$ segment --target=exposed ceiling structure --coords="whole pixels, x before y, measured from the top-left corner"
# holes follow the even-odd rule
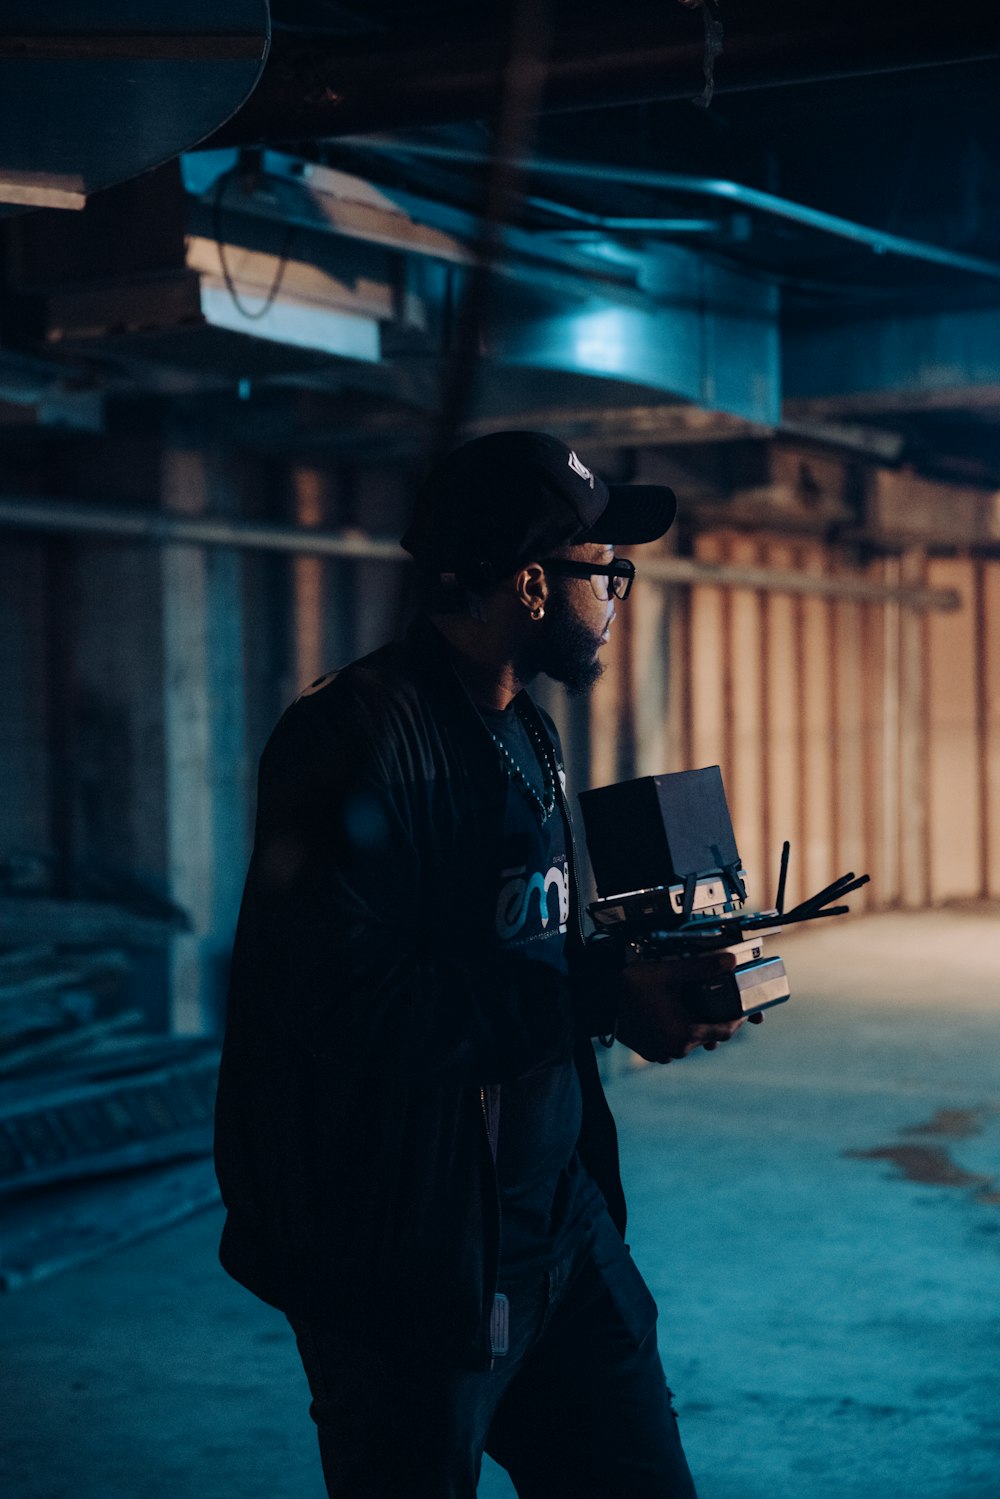
[[[277,0],[250,3],[155,6],[94,0],[84,46],[71,4],[51,8],[43,38],[25,4],[0,20],[0,66],[21,83],[0,112],[3,290],[0,312],[0,433],[9,439],[47,424],[86,430],[180,413],[263,449],[419,455],[435,443],[500,424],[541,425],[618,455],[684,443],[692,473],[713,471],[776,434],[973,486],[1000,487],[1000,11],[822,0],[809,4],[625,0],[613,16],[589,0],[487,4]],[[116,172],[63,160],[75,133],[119,156],[119,185],[86,195]],[[87,205],[49,206],[57,179]],[[43,192],[33,199],[31,149]]]

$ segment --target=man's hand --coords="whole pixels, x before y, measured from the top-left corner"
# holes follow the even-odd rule
[[[699,1047],[711,1050],[734,1035],[745,1022],[743,1018],[723,1023],[697,1023],[684,1002],[686,997],[695,1007],[698,992],[708,983],[733,970],[736,961],[730,952],[714,952],[691,958],[641,960],[627,965],[620,976],[621,996],[617,1033],[618,1039],[648,1061],[664,1063],[687,1056]],[[747,1017],[756,1024],[763,1020],[763,1013]]]

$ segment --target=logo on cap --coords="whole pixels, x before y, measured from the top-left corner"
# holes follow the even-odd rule
[[[594,489],[594,479],[593,475],[579,459],[573,450],[569,452],[568,463],[569,467],[583,479],[589,482],[591,488]]]

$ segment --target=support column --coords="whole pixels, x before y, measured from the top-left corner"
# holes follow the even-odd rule
[[[190,914],[193,931],[174,939],[170,964],[170,1023],[175,1034],[206,1034],[217,1029],[221,1017],[227,966],[246,862],[245,801],[248,780],[245,734],[242,579],[240,557],[235,551],[169,544],[163,548],[164,730],[168,883],[171,897]],[[163,507],[182,514],[235,513],[239,510],[239,486],[232,462],[200,446],[177,444],[164,450],[161,474]]]

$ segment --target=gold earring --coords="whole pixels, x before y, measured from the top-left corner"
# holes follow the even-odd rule
[[[539,604],[533,607],[530,612],[530,617],[532,621],[540,621],[544,616],[544,606]]]

